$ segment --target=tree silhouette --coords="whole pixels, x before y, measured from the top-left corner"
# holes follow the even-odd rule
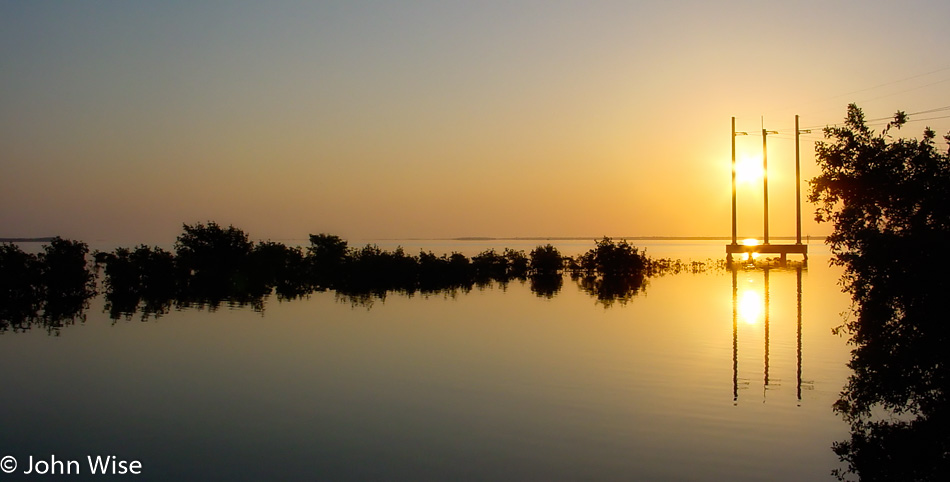
[[[562,256],[558,249],[550,244],[539,246],[530,252],[529,259],[529,266],[534,275],[550,275],[559,273],[563,267],[564,261]]]
[[[56,237],[43,247],[43,251],[37,255],[28,254],[11,244],[0,245],[0,331],[12,326],[16,331],[29,329],[33,324],[40,324],[52,331],[82,319],[89,300],[95,293],[95,276],[87,267],[88,246],[84,243]]]
[[[0,244],[0,330],[5,330],[9,326],[19,327],[29,320],[35,318],[40,307],[42,292],[40,277],[39,261],[36,256],[22,251],[19,247],[13,244]]]
[[[233,226],[223,228],[215,222],[210,222],[206,225],[200,223],[193,225],[183,224],[183,233],[179,235],[175,243],[176,259],[179,267],[187,276],[186,290],[198,299],[217,302],[224,298],[237,299],[253,298],[262,296],[263,284],[249,277],[250,261],[254,246],[245,232]]]
[[[450,295],[498,282],[504,289],[510,281],[530,282],[530,289],[540,297],[552,297],[563,287],[562,269],[566,264],[581,287],[607,306],[616,301],[625,302],[644,289],[646,277],[672,271],[667,260],[651,260],[624,241],[617,243],[606,237],[578,260],[564,257],[552,245],[538,246],[527,257],[523,251],[506,248],[500,253],[491,248],[470,258],[458,252],[440,256],[424,251],[417,256],[408,256],[400,246],[391,252],[372,244],[353,250],[343,238],[328,234],[310,234],[310,245],[306,250],[271,241],[252,242],[245,232],[233,226],[224,227],[212,221],[192,225],[184,224],[171,252],[145,245],[94,253],[96,274],[102,266],[105,308],[112,319],[129,318],[140,313],[142,320],[166,314],[172,307],[216,309],[223,303],[263,310],[267,298],[274,292],[280,300],[306,296],[316,290],[332,289],[343,298],[361,306],[371,306],[373,299],[384,299],[389,291],[406,294],[443,292]],[[0,245],[0,330],[25,330],[39,321],[52,329],[83,318],[88,299],[95,294],[95,274],[86,268],[87,244],[54,238],[40,255],[27,254],[11,243]]]
[[[308,259],[312,267],[312,277],[318,287],[325,289],[333,286],[334,281],[339,279],[342,275],[345,264],[347,260],[349,250],[347,241],[335,235],[321,233],[316,235],[310,233],[309,238],[311,245],[308,249]]]
[[[180,283],[184,283],[173,254],[158,247],[141,245],[133,250],[126,248],[118,248],[111,253],[96,253],[97,264],[105,265],[106,308],[112,318],[129,317],[138,311],[141,303],[145,304],[141,307],[143,320],[152,315],[158,316],[167,312],[170,308],[172,300],[180,296]]]
[[[811,181],[810,201],[817,203],[816,219],[834,224],[834,233],[827,239],[834,255],[833,262],[844,267],[843,286],[855,302],[852,316],[842,327],[854,345],[849,365],[854,371],[834,408],[851,426],[851,440],[835,443],[834,450],[849,467],[836,475],[843,480],[851,472],[864,480],[943,480],[950,471],[950,419],[948,393],[950,385],[950,338],[945,302],[950,283],[946,275],[950,262],[943,251],[950,243],[950,156],[935,149],[933,130],[925,129],[922,139],[895,139],[889,135],[892,129],[901,129],[908,117],[900,111],[881,133],[874,133],[866,124],[862,110],[851,104],[843,126],[825,128],[826,141],[815,148],[821,174]]]

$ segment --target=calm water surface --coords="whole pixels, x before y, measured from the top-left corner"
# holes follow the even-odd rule
[[[85,460],[86,455],[105,454],[143,462],[141,479],[302,480],[432,479],[445,480],[827,480],[839,463],[829,446],[848,436],[848,428],[830,409],[847,378],[848,345],[832,332],[850,303],[836,283],[840,270],[828,267],[827,249],[816,243],[807,269],[740,270],[674,275],[651,279],[645,291],[625,304],[604,305],[580,290],[568,277],[555,298],[540,298],[520,281],[456,295],[392,296],[356,307],[328,292],[293,301],[268,300],[262,313],[247,309],[177,310],[155,319],[111,322],[95,298],[84,322],[51,335],[42,329],[0,335],[0,362],[5,367],[0,398],[0,455],[13,454],[23,465],[29,457]],[[651,242],[647,254],[702,259],[721,256],[723,242]],[[418,250],[478,252],[487,247],[531,249],[502,242],[400,242],[411,254]],[[563,246],[568,255],[593,247],[586,242]]]

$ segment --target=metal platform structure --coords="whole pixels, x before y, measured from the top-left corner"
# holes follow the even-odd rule
[[[786,259],[788,254],[801,254],[807,262],[808,245],[799,243],[793,244],[774,244],[746,245],[733,243],[726,245],[726,252],[730,257],[734,254],[750,254],[754,253],[765,254],[779,254],[782,260]]]
[[[762,129],[763,163],[762,170],[764,194],[764,230],[763,243],[753,245],[739,244],[737,238],[737,222],[736,149],[735,140],[737,135],[748,135],[744,132],[737,132],[735,128],[735,117],[732,117],[732,234],[731,243],[726,245],[727,258],[731,261],[734,254],[748,254],[751,260],[752,254],[779,254],[782,261],[786,260],[788,254],[801,254],[807,263],[807,244],[802,244],[801,221],[801,180],[799,135],[804,132],[799,129],[799,116],[795,115],[795,143],[796,181],[795,186],[796,204],[796,244],[770,244],[769,239],[769,221],[767,151],[767,136],[778,132]]]

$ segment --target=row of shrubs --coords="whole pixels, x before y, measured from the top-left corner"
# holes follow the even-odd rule
[[[11,244],[0,244],[0,331],[11,325],[25,327],[34,322],[40,322],[47,327],[58,327],[75,321],[85,309],[88,299],[95,294],[95,277],[88,268],[86,258],[89,251],[85,243],[67,240],[56,237],[37,254],[23,252],[18,246]]]
[[[253,242],[243,230],[211,222],[184,226],[171,251],[145,245],[94,253],[95,272],[103,271],[106,305],[114,318],[136,312],[163,313],[172,305],[185,306],[197,304],[214,308],[222,303],[259,305],[273,291],[283,300],[330,288],[345,296],[385,296],[386,292],[423,293],[472,288],[494,282],[505,283],[515,279],[530,280],[532,288],[539,296],[552,296],[561,288],[563,272],[568,271],[582,288],[603,300],[627,297],[643,288],[643,280],[665,264],[652,260],[625,241],[615,242],[606,236],[588,252],[575,258],[564,256],[551,244],[536,247],[528,254],[510,249],[485,251],[470,258],[458,252],[440,255],[425,251],[410,256],[401,247],[389,252],[371,244],[355,249],[338,236],[326,234],[309,235],[309,247],[293,247],[271,241]],[[49,299],[86,300],[95,293],[95,277],[85,263],[89,248],[84,243],[56,238],[38,255],[27,254],[13,244],[0,245],[0,300],[2,320],[40,319],[49,310]]]
[[[185,225],[174,246],[174,253],[143,245],[133,249],[120,248],[108,253],[96,252],[96,263],[104,267],[106,288],[108,293],[171,293],[186,292],[218,298],[222,295],[246,294],[250,295],[265,294],[275,289],[279,296],[292,297],[315,290],[333,289],[342,292],[431,291],[541,276],[559,276],[565,269],[584,276],[626,277],[647,274],[651,263],[645,255],[624,241],[618,243],[604,237],[593,249],[576,259],[564,256],[552,245],[539,246],[528,254],[506,248],[501,252],[487,250],[470,258],[457,252],[439,255],[424,250],[415,256],[409,255],[400,247],[392,251],[384,250],[373,244],[353,249],[340,237],[327,234],[310,235],[308,248],[292,247],[272,241],[253,243],[245,232],[232,226],[225,228],[211,221],[206,224]]]

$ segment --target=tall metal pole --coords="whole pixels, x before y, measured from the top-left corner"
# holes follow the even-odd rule
[[[763,149],[763,174],[764,196],[764,244],[769,245],[769,222],[768,191],[767,157],[767,137],[768,133],[763,127],[762,131]]]
[[[736,144],[735,140],[736,136],[735,123],[735,117],[732,117],[732,137],[731,135],[732,143],[732,244],[737,245],[737,201],[736,172]]]
[[[797,223],[796,240],[796,244],[801,245],[801,195],[800,151],[799,140],[800,131],[799,128],[799,116],[795,114],[795,148],[796,170],[796,219]]]

